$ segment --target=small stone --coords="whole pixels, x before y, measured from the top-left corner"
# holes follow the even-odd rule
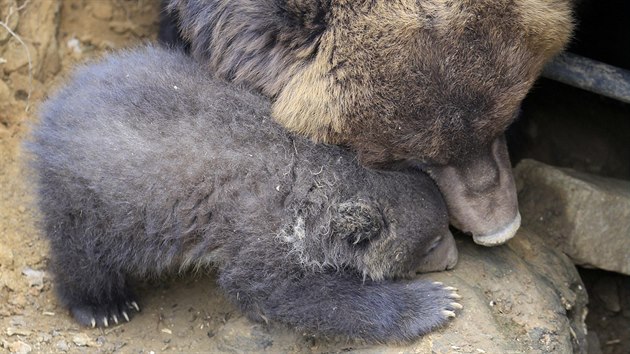
[[[84,347],[86,346],[90,347],[92,346],[96,346],[96,344],[89,336],[84,333],[79,333],[72,338],[73,343],[76,345],[80,347]]]
[[[25,327],[26,325],[26,321],[24,317],[22,316],[13,316],[10,321],[10,325],[16,327]]]
[[[8,327],[6,330],[6,332],[8,336],[19,335],[27,336],[31,334],[32,332],[29,330],[16,327]]]
[[[40,289],[44,287],[44,283],[45,271],[35,270],[29,267],[27,267],[22,270],[22,274],[26,276],[28,281],[29,287],[35,287]]]
[[[18,341],[11,343],[9,346],[9,350],[11,353],[22,354],[26,354],[31,352],[32,350],[31,346],[26,343],[22,341]]]
[[[3,70],[5,74],[13,72],[23,67],[28,66],[29,60],[28,62],[29,54],[33,56],[36,50],[32,44],[25,42],[26,46],[25,48],[20,42],[16,41],[10,41],[4,45],[5,49],[4,56],[6,63],[3,64]],[[30,60],[33,60],[32,56]]]
[[[52,340],[52,336],[50,334],[46,333],[41,333],[38,338],[38,342],[43,343],[41,342],[48,343]]]
[[[72,38],[67,41],[67,48],[71,50],[74,55],[78,56],[81,54],[82,54],[81,42],[76,38]]]
[[[61,339],[55,345],[56,348],[61,351],[66,352],[69,350],[69,346],[67,342],[65,340]]]

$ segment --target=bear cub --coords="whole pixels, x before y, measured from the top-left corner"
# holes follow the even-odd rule
[[[446,205],[433,181],[419,170],[380,171],[363,168],[352,153],[336,146],[317,144],[287,131],[271,119],[270,99],[215,78],[183,53],[149,47],[113,55],[79,70],[70,82],[42,106],[40,121],[28,146],[32,155],[44,232],[50,241],[52,269],[59,298],[79,323],[89,326],[108,326],[127,320],[140,309],[131,287],[132,281],[193,268],[217,267],[218,284],[251,320],[280,322],[308,333],[343,336],[377,342],[410,340],[448,322],[461,307],[455,289],[429,281],[408,279],[418,271],[438,271],[454,267],[458,254],[449,228]]]

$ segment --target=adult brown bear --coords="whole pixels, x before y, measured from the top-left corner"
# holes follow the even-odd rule
[[[520,223],[517,200],[503,133],[516,116],[520,103],[547,61],[564,47],[571,35],[571,0],[168,0],[168,7],[178,18],[182,36],[190,42],[192,55],[221,77],[256,88],[273,100],[273,117],[287,128],[321,142],[345,145],[355,150],[364,165],[388,168],[410,164],[422,166],[433,176],[446,199],[453,224],[464,231],[471,232],[477,243],[488,245],[502,243],[513,236]]]

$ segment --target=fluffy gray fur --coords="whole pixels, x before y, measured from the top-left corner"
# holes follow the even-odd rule
[[[408,275],[416,269],[439,270],[454,266],[456,255],[444,202],[432,180],[418,171],[382,172],[362,168],[351,153],[339,147],[313,143],[304,138],[291,135],[271,120],[269,99],[214,78],[183,54],[150,47],[113,55],[100,62],[80,69],[69,83],[44,104],[29,147],[37,177],[39,201],[45,234],[50,239],[52,268],[59,297],[81,324],[107,326],[130,316],[137,303],[128,283],[193,267],[216,266],[219,286],[251,319],[282,322],[303,331],[376,341],[409,340],[445,324],[459,306],[452,288],[425,281],[392,279]]]

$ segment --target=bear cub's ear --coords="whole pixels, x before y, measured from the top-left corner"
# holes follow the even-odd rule
[[[374,202],[367,200],[358,200],[354,201],[348,201],[340,204],[333,208],[331,218],[331,226],[332,236],[346,241],[352,245],[359,246],[366,245],[371,240],[377,239],[385,226],[385,221],[382,214]]]

